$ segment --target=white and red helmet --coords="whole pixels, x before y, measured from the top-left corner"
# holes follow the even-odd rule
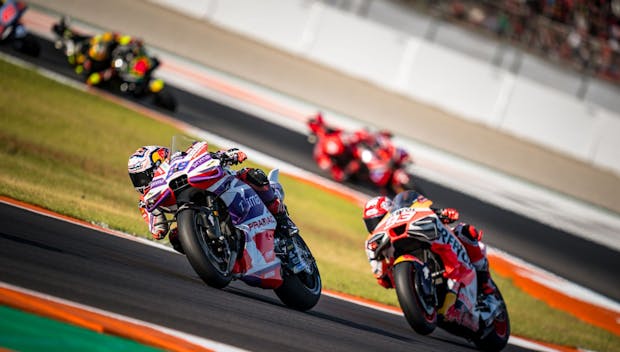
[[[389,197],[383,196],[379,196],[371,199],[365,204],[363,216],[364,222],[369,233],[372,233],[376,227],[383,218],[389,211],[392,205],[392,201]]]
[[[129,175],[134,187],[139,193],[144,194],[153,178],[155,170],[168,158],[169,154],[168,148],[159,146],[145,146],[138,149],[129,157],[128,164],[128,169]]]

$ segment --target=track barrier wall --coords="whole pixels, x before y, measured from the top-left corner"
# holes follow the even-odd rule
[[[620,114],[582,100],[567,93],[514,74],[505,68],[495,66],[467,55],[384,26],[311,0],[265,0],[261,1],[241,0],[197,0],[189,2],[179,2],[172,0],[150,0],[157,3],[198,19],[204,20],[288,52],[314,61],[399,94],[424,102],[455,114],[460,117],[506,132],[604,169],[620,174],[620,138],[615,138],[620,132]]]

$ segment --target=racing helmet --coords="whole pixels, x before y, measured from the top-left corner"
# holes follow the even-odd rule
[[[389,197],[385,196],[379,196],[371,199],[365,204],[363,216],[364,222],[369,233],[372,233],[376,227],[383,218],[388,212],[392,205],[392,201]]]
[[[138,149],[129,157],[128,164],[128,173],[134,187],[139,193],[144,194],[154,176],[155,171],[160,165],[164,161],[169,157],[169,148],[158,146],[145,146]]]
[[[97,61],[103,61],[106,59],[107,55],[107,43],[98,42],[93,44],[89,47],[88,51],[88,55],[90,59]]]
[[[114,37],[112,33],[107,32],[96,36],[91,39],[89,48],[88,49],[88,57],[93,60],[98,61],[103,61],[108,58],[108,53],[109,49]]]

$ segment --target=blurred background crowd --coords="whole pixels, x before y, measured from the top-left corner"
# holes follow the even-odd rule
[[[444,20],[459,24],[509,42],[535,54],[543,56],[552,61],[569,66],[574,69],[615,83],[620,83],[620,0],[499,0],[495,1],[485,0],[403,0],[417,9]]]

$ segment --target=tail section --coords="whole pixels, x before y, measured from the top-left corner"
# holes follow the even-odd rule
[[[279,169],[273,169],[269,172],[268,177],[268,179],[272,188],[273,188],[276,194],[281,201],[284,202],[284,198],[285,194],[282,186],[279,182]]]

